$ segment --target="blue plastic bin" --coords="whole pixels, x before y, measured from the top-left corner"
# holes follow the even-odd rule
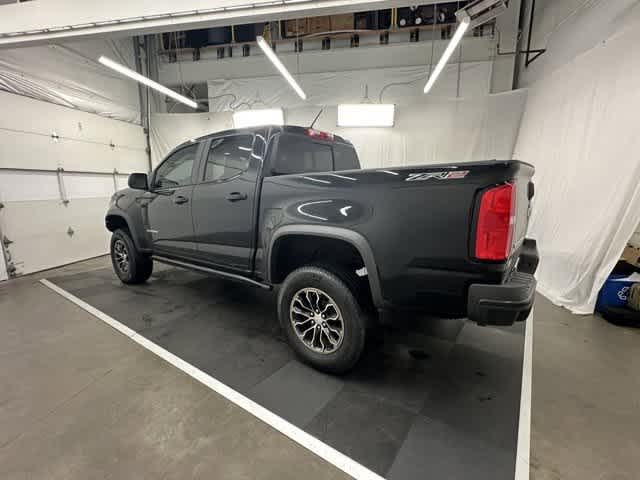
[[[626,280],[627,276],[623,275],[610,275],[604,284],[599,293],[596,306],[596,310],[600,311],[602,307],[624,307],[627,305],[627,301],[631,286],[636,282],[634,281]]]

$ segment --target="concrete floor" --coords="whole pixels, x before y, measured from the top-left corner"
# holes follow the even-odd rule
[[[57,278],[53,272],[47,279],[54,285],[114,319],[141,337],[157,345],[377,474],[391,480],[413,480],[417,478],[437,478],[487,480],[513,480],[516,460],[525,328],[523,322],[506,328],[480,327],[463,319],[440,319],[419,315],[395,314],[398,328],[380,330],[370,340],[358,367],[345,376],[324,375],[300,363],[285,341],[277,318],[275,293],[177,268],[159,266],[147,284],[127,287],[118,281],[110,267]]]
[[[174,478],[293,479],[340,479],[348,477],[334,467],[154,355],[37,282],[36,276],[3,283],[0,290],[0,479],[23,479]],[[66,269],[71,272],[100,262],[93,261]]]
[[[49,478],[304,478],[308,479],[346,478],[344,474],[75,306],[36,282],[47,273],[0,284],[0,479]],[[539,296],[536,303],[533,354],[531,476],[533,480],[587,479],[606,480],[634,480],[640,471],[640,330],[611,325],[597,316],[573,316]],[[103,267],[107,259],[101,258],[59,269],[56,275]]]
[[[615,326],[596,315],[574,316],[564,309],[555,306],[539,295],[536,301],[533,344],[531,468],[531,480],[593,479],[598,480],[635,480],[640,478],[640,329]]]

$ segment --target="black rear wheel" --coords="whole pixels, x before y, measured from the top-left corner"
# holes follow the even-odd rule
[[[363,352],[366,334],[367,318],[361,307],[351,286],[336,274],[322,267],[316,266],[305,266],[294,271],[287,276],[280,290],[278,301],[279,320],[291,346],[302,360],[320,370],[332,373],[345,373],[355,365]]]
[[[122,282],[126,284],[135,284],[144,283],[151,275],[153,268],[153,262],[150,257],[142,254],[137,250],[133,241],[128,231],[124,229],[118,229],[113,234],[111,239],[110,250],[112,263],[115,273]]]

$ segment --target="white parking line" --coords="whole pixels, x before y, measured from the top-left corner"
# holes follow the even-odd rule
[[[41,279],[41,283],[75,304],[92,315],[106,323],[156,355],[203,384],[288,437],[297,443],[333,465],[347,474],[359,480],[385,480],[380,476],[357,462],[263,407],[151,341],[123,324],[80,299],[46,279]]]
[[[532,372],[532,346],[534,314],[533,309],[526,321],[525,330],[525,341],[524,346],[522,378],[519,421],[515,471],[515,480],[528,480],[530,477],[530,448],[531,414]]]

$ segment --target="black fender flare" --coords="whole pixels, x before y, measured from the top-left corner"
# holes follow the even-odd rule
[[[140,252],[144,252],[147,253],[152,251],[148,243],[146,237],[138,230],[141,230],[125,211],[121,209],[110,209],[105,216],[105,226],[107,223],[107,217],[119,217],[123,219],[128,228],[135,246]]]
[[[330,238],[344,241],[350,244],[358,251],[362,258],[367,271],[367,275],[371,291],[373,302],[376,308],[383,308],[384,302],[377,265],[371,247],[365,237],[355,231],[339,227],[320,225],[287,225],[281,227],[274,231],[270,239],[266,256],[267,276],[267,280],[271,283],[272,275],[272,261],[273,247],[280,238],[291,235],[305,235]]]

